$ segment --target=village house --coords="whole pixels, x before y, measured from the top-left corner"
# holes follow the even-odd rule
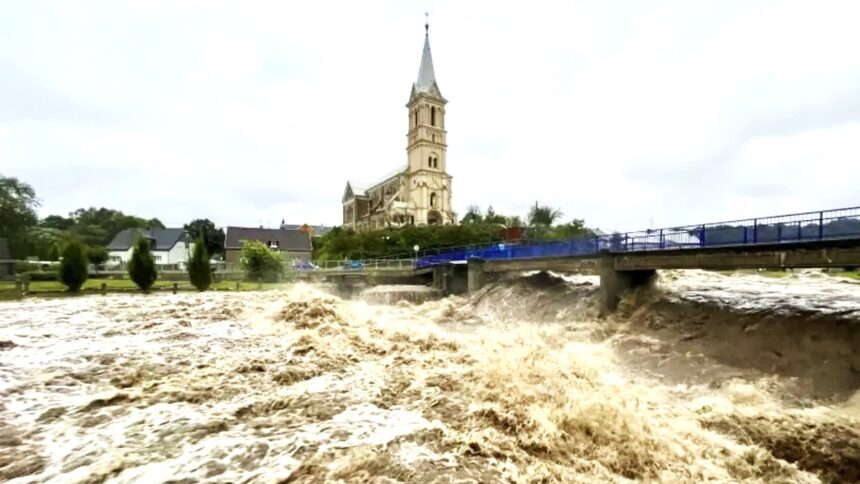
[[[333,228],[332,226],[303,224],[288,224],[282,219],[280,227],[281,229],[292,230],[297,230],[308,233],[311,238],[323,236]]]
[[[161,265],[184,265],[193,249],[194,243],[189,234],[183,228],[168,228],[162,229],[150,228],[146,229],[130,228],[117,233],[107,247],[110,262],[125,265],[130,259],[136,242],[140,236],[149,241],[151,253],[156,264]]]
[[[312,252],[311,236],[307,231],[280,228],[274,229],[263,228],[227,227],[225,241],[225,261],[229,264],[238,264],[241,259],[241,249],[246,242],[253,241],[261,242],[270,249],[281,253],[285,261],[296,259],[311,260]]]
[[[446,152],[447,148],[445,122],[447,100],[443,97],[436,81],[429,42],[429,25],[425,24],[425,41],[417,81],[413,84],[408,104],[407,165],[393,173],[366,187],[348,180],[342,198],[344,228],[360,231],[407,225],[432,225],[456,223],[456,217],[452,210],[452,178],[447,171]]]

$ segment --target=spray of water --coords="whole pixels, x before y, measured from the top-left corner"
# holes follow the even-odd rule
[[[731,276],[691,272],[663,274],[659,290],[628,295],[615,315],[600,317],[594,278],[535,275],[499,282],[467,298],[455,297],[420,303],[395,301],[376,290],[362,300],[345,301],[311,286],[298,285],[287,291],[238,294],[114,296],[4,303],[0,308],[0,339],[12,342],[0,351],[0,479],[18,482],[153,482],[173,480],[232,482],[367,482],[534,482],[715,481],[820,482],[860,480],[860,329],[860,287],[809,273],[775,281],[754,275]]]

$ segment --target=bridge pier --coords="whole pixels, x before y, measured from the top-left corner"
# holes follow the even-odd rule
[[[638,287],[647,286],[653,283],[656,278],[656,270],[652,269],[632,270],[615,270],[615,258],[612,256],[605,256],[600,259],[599,267],[600,283],[600,292],[601,300],[605,309],[611,312],[616,309],[623,293]]]
[[[352,299],[355,295],[363,290],[367,285],[366,281],[357,277],[339,276],[336,281],[337,289],[339,296],[343,299]]]
[[[443,295],[450,295],[450,294],[462,292],[458,287],[456,279],[454,266],[450,264],[445,264],[441,265],[433,266],[433,279],[432,286],[436,289],[440,290]],[[462,281],[459,286],[463,286]]]
[[[481,259],[473,259],[468,260],[467,267],[468,265],[467,280],[467,289],[470,294],[481,289],[486,282],[487,277],[484,268],[485,261]]]

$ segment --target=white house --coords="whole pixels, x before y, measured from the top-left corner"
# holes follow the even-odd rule
[[[141,236],[149,241],[152,255],[156,264],[163,265],[183,264],[187,261],[189,254],[193,249],[194,244],[189,234],[183,228],[149,229],[122,229],[113,239],[107,247],[109,254],[109,262],[125,264],[130,260],[135,242]]]

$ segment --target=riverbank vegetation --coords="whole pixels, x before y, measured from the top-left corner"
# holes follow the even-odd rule
[[[415,245],[421,252],[448,247],[479,245],[514,239],[537,240],[564,239],[592,236],[594,232],[585,226],[585,220],[575,219],[569,222],[561,222],[563,215],[560,210],[536,203],[530,210],[526,224],[517,216],[506,216],[495,212],[491,205],[485,213],[477,206],[470,206],[459,225],[390,227],[368,232],[358,232],[336,228],[314,241],[314,260],[368,259],[381,258],[410,258],[415,256]]]

